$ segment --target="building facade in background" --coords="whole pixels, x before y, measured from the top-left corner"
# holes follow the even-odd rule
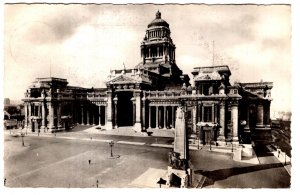
[[[148,25],[145,36],[140,45],[141,63],[131,69],[112,70],[107,79],[106,88],[88,88],[69,86],[66,79],[56,78],[37,78],[27,90],[23,99],[25,107],[25,127],[34,132],[53,132],[71,129],[76,125],[95,125],[110,131],[120,127],[127,126],[139,132],[151,132],[161,129],[168,131],[174,131],[177,106],[183,106],[186,112],[187,130],[189,137],[195,137],[200,140],[202,144],[215,143],[221,144],[230,141],[237,143],[241,142],[246,143],[253,141],[257,143],[267,143],[271,141],[270,110],[272,82],[242,83],[230,83],[231,72],[228,65],[199,67],[195,67],[192,72],[193,77],[191,81],[188,75],[182,73],[176,62],[176,47],[171,38],[169,24],[161,18],[161,13],[158,11],[154,20]]]

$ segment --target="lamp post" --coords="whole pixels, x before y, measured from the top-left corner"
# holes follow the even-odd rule
[[[25,146],[24,143],[24,133],[21,133],[22,143],[23,148]]]
[[[111,149],[111,156],[109,157],[113,157],[113,154],[112,149],[114,145],[114,141],[112,140],[113,141],[109,142],[109,145]]]

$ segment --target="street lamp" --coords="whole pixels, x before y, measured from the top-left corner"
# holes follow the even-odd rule
[[[114,145],[114,141],[112,140],[113,141],[109,142],[109,145],[111,149],[111,156],[109,157],[113,157],[112,149]]]
[[[22,143],[23,148],[25,146],[24,143],[24,133],[21,133]]]

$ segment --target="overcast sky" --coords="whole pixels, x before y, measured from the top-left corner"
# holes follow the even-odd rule
[[[290,7],[283,5],[258,6],[254,5],[118,5],[50,5],[45,4],[27,5],[4,5],[4,96],[13,99],[22,99],[26,89],[36,77],[49,77],[51,68],[51,76],[66,78],[71,85],[87,87],[105,87],[104,83],[111,69],[121,69],[125,63],[126,68],[132,68],[140,62],[140,44],[144,37],[147,26],[155,17],[155,13],[159,9],[163,17],[170,25],[172,39],[176,46],[176,63],[185,73],[190,74],[193,67],[212,65],[212,41],[215,45],[215,65],[229,65],[232,73],[231,81],[247,82],[274,81],[272,110],[290,110],[291,104],[291,61],[290,40],[291,34]]]

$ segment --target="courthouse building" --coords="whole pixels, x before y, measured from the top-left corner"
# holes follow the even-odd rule
[[[271,140],[270,127],[270,110],[272,82],[240,83],[230,84],[231,71],[227,65],[195,67],[192,72],[193,77],[190,81],[190,77],[182,72],[176,63],[176,47],[172,40],[169,24],[161,18],[161,14],[158,10],[155,18],[147,27],[145,36],[140,45],[141,62],[132,69],[111,70],[107,80],[105,88],[88,88],[69,86],[66,79],[56,78],[37,78],[27,90],[23,99],[25,106],[25,127],[34,132],[51,132],[65,130],[70,130],[77,125],[95,125],[107,130],[113,130],[125,126],[129,127],[139,132],[153,132],[159,129],[164,129],[168,131],[174,131],[177,106],[183,106],[186,112],[187,130],[189,136],[199,138],[202,144],[212,143],[223,143],[227,141],[249,143],[253,141],[257,143],[266,143]]]

